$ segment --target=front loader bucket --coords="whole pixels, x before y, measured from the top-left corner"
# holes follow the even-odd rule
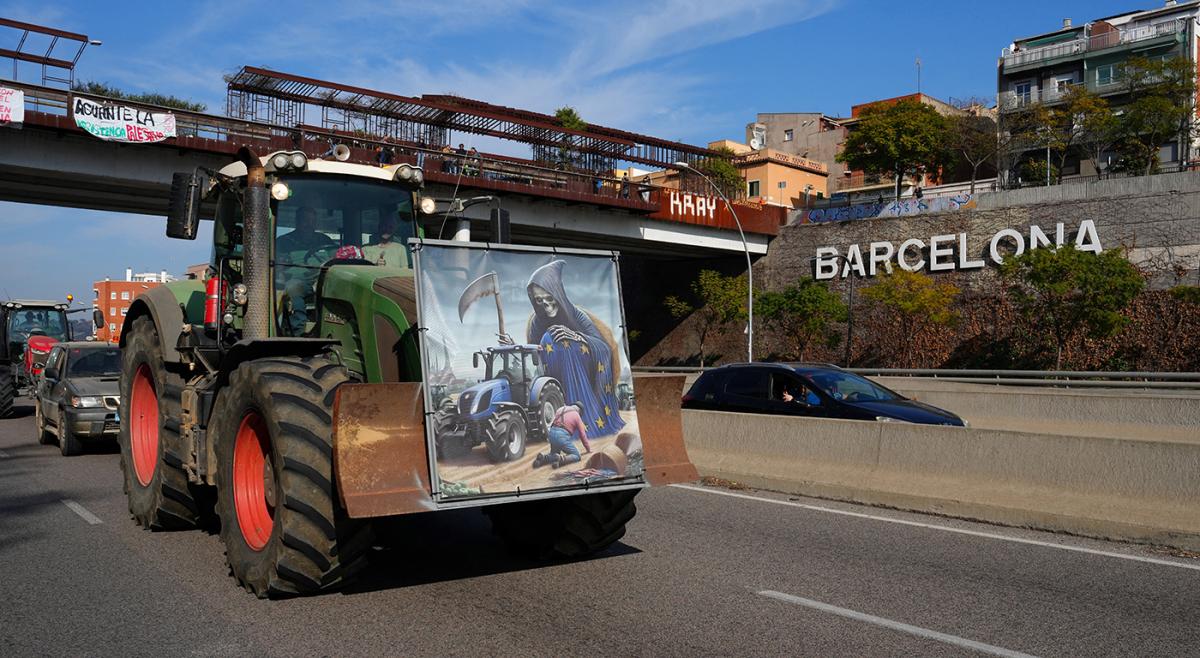
[[[333,417],[334,472],[337,486],[348,515],[355,518],[408,514],[436,510],[437,506],[432,498],[424,424],[422,386],[418,383],[379,383],[375,384],[346,384],[338,388]]]
[[[439,506],[432,495],[424,416],[422,386],[417,383],[381,383],[377,384],[345,384],[338,389],[333,418],[334,469],[337,487],[348,515],[353,518],[399,515],[437,510]],[[657,485],[694,481],[700,477],[687,455],[683,440],[680,404],[684,377],[676,375],[636,375],[634,382],[640,436],[618,437],[614,444],[590,456],[587,465],[624,472],[627,454],[637,451],[630,443],[640,441],[644,464],[645,483]],[[589,492],[585,486],[559,495],[583,494]]]
[[[646,479],[654,486],[699,480],[699,474],[687,455],[682,432],[681,401],[685,377],[681,375],[634,374],[637,417],[641,426],[641,435]]]

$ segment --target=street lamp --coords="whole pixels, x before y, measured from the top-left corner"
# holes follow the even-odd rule
[[[747,263],[748,289],[747,295],[748,299],[748,319],[747,332],[748,336],[747,355],[747,362],[753,362],[753,275],[750,254],[741,223],[732,205],[726,196],[718,186],[704,174],[683,160],[674,163],[675,167],[681,170],[689,170],[698,175],[710,185],[720,196],[731,213],[738,229]]]

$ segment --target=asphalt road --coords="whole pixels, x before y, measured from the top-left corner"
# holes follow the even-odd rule
[[[521,656],[638,655],[928,656],[990,654],[1154,656],[1200,654],[1200,560],[1173,556],[1152,549],[759,492],[671,487],[644,491],[638,498],[639,512],[623,542],[597,559],[544,566],[508,557],[494,538],[483,515],[471,510],[403,518],[386,523],[369,567],[348,591],[305,599],[261,602],[230,579],[218,537],[204,532],[147,533],[128,517],[115,449],[98,446],[80,457],[62,458],[55,447],[36,445],[31,407],[23,406],[15,418],[0,421],[0,655],[517,655]]]

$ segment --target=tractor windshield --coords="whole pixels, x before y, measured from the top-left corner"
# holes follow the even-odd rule
[[[24,343],[30,335],[44,335],[62,341],[68,340],[67,331],[67,324],[64,312],[54,309],[16,309],[9,312],[8,323],[8,334],[10,342],[17,343]]]

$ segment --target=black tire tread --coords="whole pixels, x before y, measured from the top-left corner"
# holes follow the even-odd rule
[[[624,536],[626,525],[636,514],[634,499],[639,490],[624,490],[613,492],[597,493],[528,502],[511,503],[485,508],[485,512],[492,520],[493,530],[514,552],[536,559],[579,559],[604,550]]]
[[[218,470],[218,511],[221,518],[221,534],[232,574],[246,589],[261,598],[311,594],[340,587],[349,580],[365,560],[371,544],[369,524],[344,517],[333,482],[332,402],[336,388],[350,379],[345,368],[323,357],[275,357],[244,362],[231,374],[229,386],[219,394],[214,413],[214,437],[222,460],[231,454],[236,430],[248,409],[256,408],[269,428],[279,489],[274,514],[275,533],[260,552],[251,551],[240,534],[230,488],[220,481],[232,475],[232,464],[222,463]]]
[[[12,415],[16,391],[11,371],[11,367],[8,363],[0,362],[0,418],[6,418]]]
[[[147,487],[142,487],[134,472],[130,448],[129,422],[122,422],[120,431],[121,465],[131,514],[138,524],[149,530],[179,530],[196,528],[202,521],[201,510],[197,502],[198,488],[190,483],[179,454],[184,452],[179,430],[181,411],[180,397],[184,387],[184,378],[164,362],[158,332],[150,316],[139,316],[126,330],[129,334],[122,352],[121,415],[123,419],[131,418],[129,406],[132,378],[140,363],[147,363],[154,374],[159,401],[159,433],[160,455],[153,478]],[[148,495],[142,495],[146,488],[151,490]]]

